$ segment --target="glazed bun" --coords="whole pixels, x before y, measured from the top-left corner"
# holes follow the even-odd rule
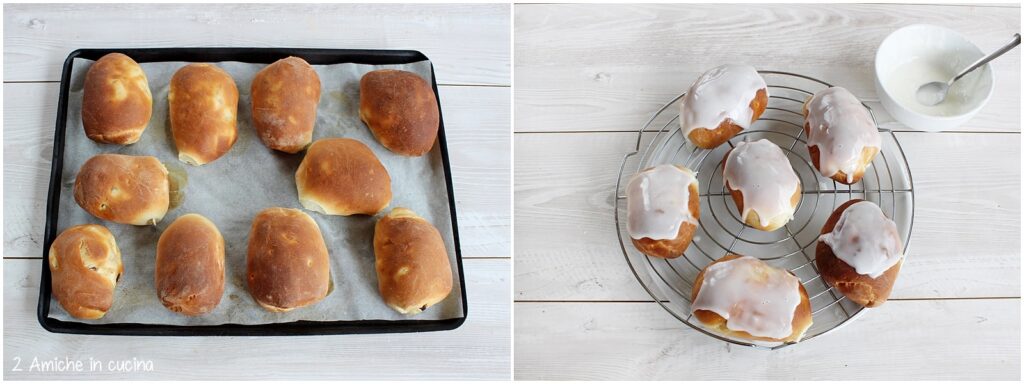
[[[386,207],[390,202],[392,197],[390,176],[383,165],[370,148],[357,140],[344,138],[319,139],[309,147],[296,172],[296,182],[299,200],[302,206],[309,210],[326,214],[347,216],[357,214],[373,215]]]
[[[155,283],[158,297],[163,305],[172,311],[191,316],[198,316],[212,311],[219,303],[224,292],[225,272],[225,242],[215,224],[203,216],[196,214],[187,214],[178,218],[165,229],[158,240],[155,267]]]
[[[745,65],[724,65],[712,69],[702,74],[690,87],[681,101],[679,119],[682,132],[686,138],[700,148],[709,149],[717,147],[749,127],[764,111],[768,102],[767,86],[764,80],[753,67]]]
[[[187,65],[176,72],[172,77],[168,96],[171,131],[181,161],[191,165],[203,165],[218,159],[229,151],[237,139],[237,107],[239,96],[237,88],[231,75],[214,65],[206,63],[196,63]]]
[[[327,296],[330,285],[330,271],[328,250],[317,223],[301,210],[285,208],[269,208],[262,211],[254,218],[249,236],[247,259],[247,280],[249,290],[254,300],[267,310],[273,312],[283,312],[317,303]]]
[[[149,123],[152,113],[152,97],[146,76],[141,67],[128,56],[118,53],[109,53],[93,63],[86,74],[83,90],[81,116],[86,136],[95,142],[113,144],[131,144],[138,141]]]
[[[76,178],[73,190],[74,199],[84,210],[101,219],[123,224],[142,225],[154,224],[163,218],[169,208],[169,190],[168,171],[158,159],[148,156],[133,156],[113,154],[101,154],[92,157],[83,164]]]
[[[852,301],[866,307],[876,307],[884,303],[890,295],[900,270],[903,260],[901,240],[895,223],[886,217],[878,206],[871,202],[855,199],[845,203],[835,210],[824,225],[816,249],[815,263],[824,281]]]
[[[817,93],[807,100],[803,109],[805,120],[804,128],[807,139],[807,147],[814,165],[822,175],[844,184],[853,184],[861,180],[867,168],[881,148],[881,139],[876,125],[869,111],[852,93],[841,87],[832,87]]]
[[[669,259],[679,257],[688,247],[697,228],[700,212],[699,203],[698,182],[695,174],[688,168],[669,164],[665,164],[643,170],[633,177],[626,188],[627,208],[627,230],[635,247],[646,255]]]
[[[727,153],[723,166],[723,177],[726,189],[730,193],[744,223],[759,230],[773,231],[787,224],[792,218],[800,201],[802,188],[799,178],[793,169],[787,157],[777,145],[765,139],[751,142],[741,142]]]
[[[269,148],[288,153],[298,153],[311,143],[321,94],[321,84],[317,72],[303,59],[296,57],[287,57],[269,65],[257,73],[253,79],[251,87],[252,112],[253,124],[262,142]]]
[[[729,254],[715,261],[703,269],[696,278],[691,295],[693,306],[692,314],[703,324],[719,333],[733,337],[752,340],[789,343],[799,341],[813,322],[809,297],[798,278],[788,271],[773,267],[756,258]]]
[[[373,244],[376,261],[376,268],[380,293],[387,305],[402,314],[416,314],[443,300],[450,294],[453,284],[453,276],[447,251],[440,233],[432,224],[408,209],[399,207],[394,209],[387,215],[379,219],[375,227]]]
[[[430,151],[436,141],[440,119],[437,99],[431,86],[417,74],[405,71],[385,69],[372,71],[365,74],[360,81],[360,116],[380,143],[393,152],[407,156],[420,156]]]
[[[49,248],[48,261],[51,274],[52,295],[71,316],[81,319],[97,319],[103,317],[112,305],[117,281],[123,270],[120,253],[113,235],[106,227],[89,224],[75,226],[67,229],[57,236]]]

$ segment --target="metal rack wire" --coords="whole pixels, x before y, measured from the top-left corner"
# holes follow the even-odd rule
[[[685,93],[664,104],[639,131],[635,150],[625,155],[621,164],[615,192],[615,219],[622,251],[633,273],[646,291],[670,314],[689,326],[707,335],[733,344],[773,350],[793,344],[759,342],[732,338],[705,328],[690,316],[690,293],[697,274],[712,261],[731,253],[757,257],[775,266],[790,270],[801,280],[811,300],[814,323],[801,343],[837,329],[865,312],[864,308],[850,301],[827,285],[821,278],[814,263],[815,246],[821,228],[834,209],[850,199],[862,199],[874,202],[897,224],[906,254],[913,225],[914,205],[913,181],[906,158],[895,134],[882,128],[882,148],[859,183],[847,186],[820,175],[811,163],[804,136],[802,108],[805,99],[832,84],[807,76],[779,71],[758,71],[768,82],[769,101],[765,112],[758,121],[722,146],[711,150],[697,148],[683,137],[678,125],[678,103]],[[683,165],[697,172],[700,189],[701,212],[698,229],[690,246],[682,257],[668,260],[646,256],[634,248],[625,227],[626,200],[622,189],[634,173],[646,168],[667,163]],[[771,140],[783,149],[801,180],[803,192],[793,220],[778,231],[765,232],[749,227],[740,220],[738,212],[722,181],[722,167],[725,155],[738,141],[763,139]]]

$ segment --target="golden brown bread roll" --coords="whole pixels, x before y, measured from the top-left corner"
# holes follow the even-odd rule
[[[138,141],[148,124],[152,113],[152,97],[146,76],[141,67],[128,56],[118,53],[109,53],[92,64],[85,77],[82,100],[82,121],[87,137],[97,142],[115,144],[131,144]]]
[[[687,168],[669,164],[665,164],[643,170],[631,179],[626,189],[627,205],[627,230],[635,247],[643,253],[652,256],[671,259],[681,256],[689,245],[697,228],[700,216],[698,182],[695,174]]]
[[[682,134],[698,147],[706,149],[714,148],[724,143],[756,121],[765,110],[768,102],[767,86],[764,80],[753,67],[746,65],[724,65],[710,69],[699,76],[683,97],[679,104],[680,110],[679,121]]]
[[[229,151],[237,139],[237,107],[239,95],[236,85],[231,75],[214,65],[206,63],[188,64],[176,72],[172,77],[168,96],[171,131],[181,161],[193,165],[201,165],[209,163],[219,158]]]
[[[855,303],[868,307],[876,307],[883,304],[889,297],[898,275],[903,261],[902,246],[895,223],[885,217],[877,206],[870,202],[854,199],[843,204],[833,212],[823,227],[816,249],[816,265],[824,281]],[[846,246],[846,257],[859,266],[861,270],[856,269],[838,256],[829,242],[838,247]],[[863,210],[859,212],[858,223],[854,223],[851,215],[844,219],[844,213],[854,205]],[[886,258],[878,258],[878,253],[888,253]],[[837,227],[841,228],[845,233],[839,235]]]
[[[112,233],[104,226],[88,224],[75,226],[67,229],[57,236],[49,248],[48,262],[51,274],[53,296],[70,315],[82,319],[99,319],[111,308],[117,280],[123,272],[120,252]]]
[[[831,87],[815,94],[806,101],[803,107],[803,114],[805,118],[804,133],[807,138],[807,146],[814,166],[823,175],[843,184],[853,184],[859,181],[881,147],[881,139],[876,125],[869,111],[853,94],[841,87]]]
[[[327,295],[330,284],[329,253],[318,225],[311,217],[300,210],[284,208],[268,208],[258,213],[253,220],[248,244],[247,263],[247,279],[249,291],[256,302],[269,311],[276,312],[284,312],[319,302]]]
[[[417,74],[405,71],[385,69],[368,72],[360,80],[360,116],[383,146],[396,153],[407,156],[421,156],[430,150],[436,140],[440,120],[437,99],[430,85]]]
[[[316,71],[303,59],[296,57],[288,57],[269,65],[257,73],[253,79],[251,89],[253,123],[260,138],[267,147],[289,153],[297,153],[311,143],[316,119],[317,107],[320,99],[321,83]]]
[[[392,197],[390,176],[384,166],[368,146],[356,140],[344,138],[319,139],[309,147],[296,172],[296,182],[300,204],[304,207],[313,211],[332,215],[375,214],[387,206]]]
[[[199,214],[187,214],[178,218],[165,229],[158,240],[155,267],[155,284],[158,296],[164,306],[170,310],[190,316],[198,316],[212,311],[219,303],[224,292],[225,270],[225,241],[214,223]]]
[[[773,267],[755,258],[729,254],[706,266],[697,276],[691,294],[691,301],[694,305],[692,313],[704,325],[722,334],[743,339],[780,342],[798,342],[813,323],[810,300],[804,287],[791,272]],[[700,296],[703,287],[714,291],[714,296]],[[714,279],[706,281],[705,276],[713,268],[715,275]],[[717,312],[726,310],[730,315],[728,320]],[[723,265],[712,267],[725,262],[730,262],[728,269]],[[715,285],[709,288],[704,285],[708,282]]]
[[[168,172],[164,165],[155,157],[112,154],[101,154],[92,157],[83,164],[76,178],[73,191],[75,201],[85,210],[98,218],[124,224],[141,225],[154,224],[163,218],[169,208],[169,191]]]
[[[800,201],[802,188],[800,180],[786,156],[778,146],[765,139],[739,143],[726,154],[726,159],[723,163],[723,179],[727,190],[730,194],[740,214],[740,218],[746,224],[762,231],[773,231],[785,225],[791,220]]]
[[[441,301],[449,295],[452,289],[453,279],[449,258],[440,232],[430,223],[409,209],[397,207],[376,222],[373,241],[379,290],[386,304],[398,312],[409,315],[416,314]]]

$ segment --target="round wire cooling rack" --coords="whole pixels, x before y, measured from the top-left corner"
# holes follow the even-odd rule
[[[639,131],[635,150],[625,155],[621,164],[615,190],[615,219],[622,251],[635,277],[656,302],[681,322],[707,335],[734,344],[772,350],[794,344],[764,342],[733,338],[706,328],[692,317],[690,297],[695,277],[705,266],[729,253],[752,256],[794,273],[808,292],[812,307],[813,324],[801,341],[806,341],[839,328],[864,313],[865,308],[847,299],[822,280],[813,261],[819,231],[836,207],[853,198],[875,202],[888,217],[896,222],[906,253],[913,225],[914,207],[913,181],[906,157],[895,135],[887,129],[881,129],[882,147],[860,181],[852,185],[843,185],[821,175],[812,165],[804,136],[802,107],[805,100],[816,92],[833,85],[811,77],[782,71],[758,71],[768,82],[769,101],[766,110],[758,120],[727,143],[711,150],[698,149],[684,137],[678,126],[678,103],[686,93],[681,94],[660,108]],[[683,165],[697,172],[701,211],[698,228],[690,245],[682,257],[669,260],[644,255],[633,246],[625,225],[626,200],[622,189],[635,172],[660,164]],[[722,179],[722,167],[725,155],[738,141],[767,139],[782,147],[801,181],[803,192],[793,219],[781,229],[771,232],[760,231],[743,223]]]

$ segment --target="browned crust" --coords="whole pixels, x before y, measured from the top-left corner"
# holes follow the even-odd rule
[[[743,128],[735,123],[732,119],[726,119],[719,124],[716,128],[712,129],[701,127],[693,129],[688,135],[689,140],[695,144],[698,148],[709,149],[716,148],[741,132]],[[767,90],[763,88],[756,93],[755,97],[750,103],[750,107],[753,112],[751,124],[759,118],[766,108],[768,100]]]
[[[357,140],[344,138],[319,139],[310,146],[296,172],[296,182],[300,202],[308,209],[334,215],[375,214],[386,207],[390,202],[392,197],[390,177],[386,169],[370,148]]]
[[[71,316],[82,319],[99,319],[111,308],[117,279],[123,272],[120,253],[112,233],[104,226],[88,224],[71,227],[60,233],[49,248],[48,261],[51,274],[52,295]]]
[[[820,274],[825,281],[853,302],[866,307],[876,307],[884,304],[890,295],[902,264],[902,259],[877,278],[859,274],[855,269],[837,257],[829,245],[819,240],[816,247],[816,255],[815,262]],[[831,233],[843,213],[849,206],[864,200],[854,199],[843,204],[834,211],[826,222],[822,229],[821,234]]]
[[[225,272],[224,264],[225,254],[224,240],[214,223],[199,214],[188,214],[180,217],[165,229],[158,240],[155,267],[155,284],[158,297],[169,310],[191,316],[198,316],[209,312],[216,308],[220,301],[224,292]]]
[[[360,116],[383,146],[396,153],[407,156],[421,156],[430,150],[436,140],[440,118],[436,96],[428,83],[422,78],[414,73],[398,70],[375,70],[365,74],[360,81]]]
[[[823,175],[843,184],[850,185],[855,184],[861,180],[867,168],[879,151],[878,147],[865,147],[863,149],[852,181],[847,181],[847,175],[844,171],[840,170],[833,175]],[[808,145],[808,151],[814,166],[821,174],[820,157],[820,149],[815,145]],[[810,132],[809,122],[805,120],[804,129],[805,138],[809,136]],[[804,112],[805,119],[808,111],[805,103]]]
[[[440,233],[433,225],[410,210],[403,208],[396,208],[376,222],[373,240],[379,291],[384,300],[390,307],[403,314],[415,314],[442,300],[451,293],[453,282],[452,271],[447,251]]]
[[[776,219],[772,221],[766,226],[762,226],[760,222],[760,217],[758,212],[751,210],[750,214],[745,218],[744,223],[756,229],[764,231],[773,231],[780,228],[790,221],[788,219]],[[726,189],[730,194],[738,210],[738,214],[742,219],[742,213],[744,209],[743,196],[742,191],[732,189],[728,182],[729,181],[725,181],[725,185]],[[802,185],[799,181],[796,189],[790,200],[791,206],[794,210],[799,203],[802,196]],[[724,157],[727,158],[731,154],[732,150],[731,148]],[[724,177],[725,162],[723,162],[723,175]]]
[[[187,163],[195,165],[203,165],[218,159],[230,150],[237,138],[237,107],[239,95],[236,85],[231,75],[214,65],[205,63],[188,64],[176,72],[171,79],[168,99],[172,135],[180,158]]]
[[[101,154],[92,157],[83,164],[76,178],[73,190],[74,199],[83,209],[98,218],[124,224],[145,225],[154,223],[165,215],[169,206],[169,189],[168,172],[162,163],[154,157],[111,154]]]
[[[120,53],[109,53],[93,63],[86,74],[83,90],[81,115],[85,134],[93,141],[112,144],[132,144],[139,140],[148,124],[152,114],[152,98],[146,76],[141,67],[129,57]]]
[[[316,119],[316,115],[321,93],[321,83],[317,73],[305,60],[297,57],[288,57],[269,65],[257,73],[252,81],[251,92],[253,124],[260,138],[266,146],[272,149],[288,153],[298,153],[311,143]]]
[[[781,339],[759,336],[754,336],[744,331],[739,331],[728,329],[727,320],[716,313],[708,310],[697,310],[692,314],[704,325],[726,335],[734,337],[753,340],[777,342],[797,342],[813,323],[810,300],[806,291],[801,283],[799,286],[801,301],[795,309],[792,324],[792,333],[788,337]],[[691,302],[695,301],[703,283],[703,276],[708,267],[706,267],[697,275],[691,295]],[[741,257],[733,254],[729,254],[715,261],[708,266]]]
[[[301,210],[284,208],[268,208],[257,214],[253,221],[249,237],[247,255],[247,279],[249,291],[256,302],[268,310],[279,312],[287,311],[319,302],[327,295],[330,283],[329,254],[321,232],[315,221]]]
[[[684,221],[680,226],[677,236],[672,239],[654,240],[649,238],[635,239],[631,239],[635,247],[641,252],[647,255],[657,257],[669,259],[677,258],[683,254],[690,244],[698,226]],[[695,219],[699,219],[700,215],[698,186],[696,180],[689,185],[689,192],[688,209]]]

